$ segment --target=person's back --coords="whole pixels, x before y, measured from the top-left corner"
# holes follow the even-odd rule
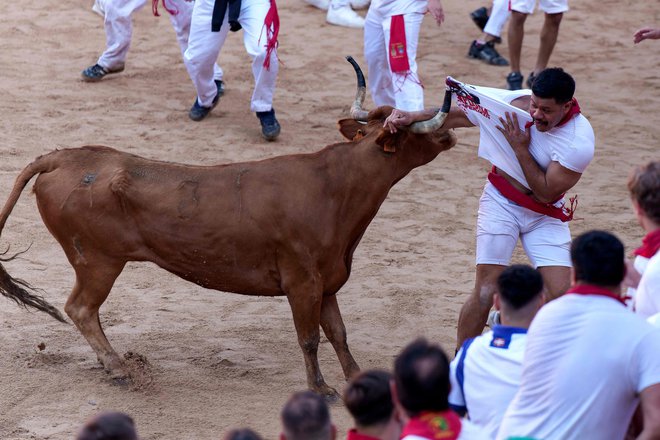
[[[513,265],[504,270],[497,280],[498,291],[495,295],[495,304],[500,313],[501,324],[495,325],[493,330],[473,339],[466,340],[451,364],[451,388],[449,402],[453,409],[460,414],[467,413],[471,422],[487,431],[491,438],[495,438],[506,410],[518,389],[520,384],[523,358],[527,337],[527,330],[535,315],[543,303],[543,281],[539,272],[528,265]]]
[[[520,388],[506,413],[497,439],[506,439],[512,436],[525,436],[541,439],[623,438],[643,390],[653,387],[655,393],[660,391],[660,332],[626,309],[621,298],[617,298],[616,290],[586,282],[577,284],[563,296],[544,306],[538,313],[529,330]],[[573,244],[572,257],[576,247],[586,247],[596,251],[599,246],[593,242],[607,235],[621,244],[616,238],[606,233],[597,231],[580,236]],[[623,279],[623,245],[612,258],[617,262],[610,272],[618,272],[610,285],[615,286]],[[596,265],[600,263],[595,251],[586,254]],[[579,278],[580,264],[574,260],[577,273]]]

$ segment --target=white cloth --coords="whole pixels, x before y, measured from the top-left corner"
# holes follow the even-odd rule
[[[506,439],[511,436],[521,436],[542,439],[622,439],[639,401],[639,393],[646,388],[660,382],[660,332],[612,298],[594,295],[566,294],[542,307],[535,317],[529,329],[520,387],[506,412],[497,439]]]
[[[450,405],[467,410],[470,421],[484,430],[491,439],[495,438],[505,412],[519,387],[527,329],[496,325],[493,330],[473,339],[468,339],[463,345],[450,365],[451,390],[449,397]]]
[[[479,202],[476,233],[476,264],[490,264],[508,266],[510,262],[519,238],[526,254],[535,268],[549,266],[571,267],[570,250],[571,236],[568,223],[552,217],[537,213],[521,206],[503,196],[488,180]]]
[[[562,13],[569,10],[568,4],[568,0],[539,0],[539,8],[546,13],[551,14]],[[510,0],[510,7],[512,11],[523,12],[521,13],[529,14],[533,13],[537,0]]]
[[[211,32],[211,26],[212,16],[215,0],[196,0],[193,9],[189,43],[184,55],[184,61],[190,77],[196,89],[198,102],[201,106],[210,107],[217,93],[212,66],[217,59],[229,32],[228,14],[226,14],[219,32]],[[267,37],[264,22],[267,13],[270,8],[270,0],[242,0],[240,14],[238,21],[242,27],[244,46],[252,61],[252,71],[255,83],[251,101],[251,111],[256,112],[268,111],[272,109],[272,103],[278,71],[277,48],[272,52],[270,60],[270,68],[266,69],[263,65],[267,55],[266,47]]]
[[[660,252],[657,252],[648,262],[644,269],[635,294],[635,312],[646,319],[653,315],[660,313]]]
[[[487,160],[527,188],[530,188],[515,154],[501,132],[496,127],[500,125],[499,117],[505,118],[505,112],[513,113],[517,115],[521,128],[532,119],[529,113],[511,105],[512,101],[519,97],[531,95],[531,90],[510,91],[501,89],[464,85],[481,100],[479,105],[470,104],[458,99],[457,104],[465,113],[470,122],[480,127],[480,137],[478,155]],[[553,160],[562,166],[577,173],[582,173],[593,158],[595,140],[593,130],[589,122],[583,115],[579,114],[561,126],[557,126],[546,132],[539,132],[535,126],[531,126],[531,140],[529,148],[530,153],[541,169],[545,170]]]
[[[509,0],[493,0],[491,11],[487,22],[483,32],[493,36],[500,37],[503,28],[510,15],[509,4]]]
[[[373,101],[378,106],[389,105],[407,111],[416,111],[424,109],[424,101],[423,88],[418,76],[416,58],[420,29],[427,6],[427,0],[373,0],[366,16],[364,30],[364,54],[368,69],[369,87]],[[391,71],[388,54],[389,50],[391,19],[395,15],[403,15],[406,39],[406,47],[410,69],[408,73],[396,73]]]
[[[146,0],[97,0],[99,6],[104,12],[104,27],[106,35],[106,49],[96,63],[109,70],[117,69],[125,63],[132,39],[132,14],[144,7]],[[193,7],[193,3],[185,0],[168,0],[168,8],[178,10],[178,14],[170,14],[161,7],[160,10],[163,15],[168,15],[175,32],[182,56],[187,48]],[[214,68],[214,78],[221,80],[223,73],[221,68],[215,63]]]

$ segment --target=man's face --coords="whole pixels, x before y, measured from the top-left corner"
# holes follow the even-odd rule
[[[529,112],[534,121],[535,126],[539,132],[545,132],[557,126],[570,109],[571,103],[570,101],[564,104],[557,103],[554,98],[539,98],[532,93],[529,106]]]

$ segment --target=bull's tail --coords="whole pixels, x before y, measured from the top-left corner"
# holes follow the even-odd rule
[[[67,322],[62,315],[56,308],[43,299],[43,297],[37,294],[37,290],[24,281],[10,276],[5,269],[1,262],[6,262],[14,259],[19,255],[5,256],[10,249],[0,254],[0,293],[6,297],[11,299],[21,306],[28,308],[30,307],[45,312],[61,322]],[[51,171],[56,167],[56,163],[55,159],[57,152],[54,152],[38,158],[27,166],[19,175],[16,180],[8,199],[5,204],[0,213],[0,236],[8,218],[17,202],[23,190],[29,181],[36,175],[45,172]]]

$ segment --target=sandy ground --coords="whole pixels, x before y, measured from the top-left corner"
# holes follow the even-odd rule
[[[58,148],[100,143],[152,158],[198,164],[244,161],[291,153],[312,152],[341,139],[334,123],[346,114],[354,94],[354,73],[343,57],[350,53],[363,64],[361,31],[326,25],[323,14],[299,0],[281,0],[280,74],[275,104],[283,133],[276,143],[264,143],[248,103],[252,85],[248,61],[239,35],[231,35],[220,60],[226,71],[227,93],[208,119],[196,124],[186,116],[195,96],[167,17],[154,18],[147,7],[136,15],[133,45],[125,72],[94,85],[79,81],[80,70],[95,61],[104,44],[101,18],[91,12],[89,0],[43,2],[6,2],[0,15],[0,197],[3,203],[18,172],[35,157]],[[271,440],[279,433],[278,411],[291,392],[305,388],[304,366],[286,299],[247,297],[206,290],[181,280],[151,264],[129,264],[101,310],[105,330],[118,353],[126,353],[139,376],[132,387],[112,386],[85,340],[72,325],[64,325],[43,314],[26,312],[7,300],[0,299],[0,439],[71,439],[84,419],[102,410],[121,410],[132,414],[144,439],[217,439],[231,427],[250,426]],[[461,130],[457,147],[412,173],[394,188],[356,250],[352,276],[338,295],[353,353],[362,368],[390,368],[395,354],[411,339],[422,334],[453,351],[458,310],[472,287],[476,206],[489,164],[475,158],[477,131]],[[575,189],[581,201],[572,229],[573,235],[592,228],[611,229],[632,249],[643,234],[633,217],[624,184],[631,167],[659,157],[660,42],[648,41],[633,47],[631,33],[642,25],[660,23],[660,10],[647,1],[582,0],[566,16],[551,64],[563,66],[578,80],[577,96],[597,135],[596,157]],[[469,42],[479,34],[467,14],[481,3],[445,0],[447,22],[439,29],[428,15],[422,30],[418,59],[429,105],[439,105],[444,77],[449,74],[468,83],[503,87],[507,69],[489,66],[465,57]],[[19,251],[31,246],[21,259],[6,265],[10,273],[46,290],[46,299],[61,309],[73,284],[73,273],[62,251],[40,220],[33,198],[26,190],[3,231],[1,245]],[[329,342],[322,340],[319,359],[328,384],[340,389],[345,385],[341,369]],[[529,18],[523,54],[524,74],[533,68],[542,15]],[[340,402],[331,408],[341,439],[351,422]],[[519,251],[515,261],[526,261]]]

